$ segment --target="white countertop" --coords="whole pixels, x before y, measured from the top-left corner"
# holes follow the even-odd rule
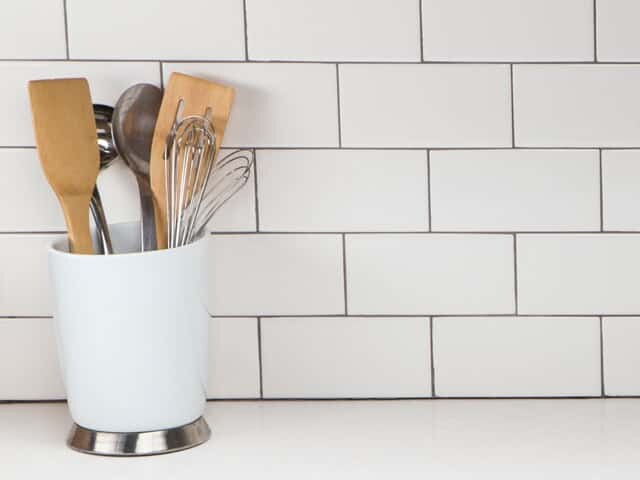
[[[71,421],[64,403],[0,404],[0,478],[11,480],[51,478],[76,479],[227,479],[345,479],[362,478],[433,479],[452,478],[567,479],[639,478],[640,472],[640,399],[588,399],[582,400],[410,400],[388,401],[250,401],[209,402],[205,415],[214,433],[208,443],[190,450],[161,456],[132,458],[114,458],[85,455],[70,450],[63,444]]]

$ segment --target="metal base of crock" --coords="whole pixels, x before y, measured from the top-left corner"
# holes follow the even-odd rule
[[[107,432],[97,431],[74,424],[67,439],[67,444],[71,449],[88,454],[111,456],[139,456],[163,454],[182,450],[197,446],[207,441],[210,437],[211,431],[204,417],[200,417],[193,422],[182,426],[164,430],[141,432]]]

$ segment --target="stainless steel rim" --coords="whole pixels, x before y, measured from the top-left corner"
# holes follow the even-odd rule
[[[103,432],[90,429],[74,424],[67,439],[67,444],[70,448],[80,452],[97,455],[116,456],[139,456],[163,454],[182,450],[197,446],[207,441],[210,437],[211,430],[202,416],[187,425],[164,430],[141,432]]]

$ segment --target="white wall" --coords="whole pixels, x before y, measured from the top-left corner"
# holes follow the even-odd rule
[[[48,399],[65,397],[55,357],[45,246],[65,231],[61,216],[38,167],[26,91],[28,79],[63,76],[87,76],[95,102],[113,104],[121,91],[135,82],[162,84],[173,70],[203,76],[237,87],[237,98],[223,146],[255,148],[257,175],[212,224],[211,253],[212,368],[209,395],[215,398],[501,396],[566,396],[639,395],[640,286],[640,4],[632,0],[200,0],[110,0],[20,0],[0,5],[0,399]],[[102,174],[100,184],[110,221],[130,220],[138,215],[135,182],[121,164]]]

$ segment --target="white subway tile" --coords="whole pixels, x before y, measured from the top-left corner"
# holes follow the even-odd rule
[[[65,237],[64,235],[9,234],[0,236],[0,316],[43,316],[52,315],[53,311],[52,295],[49,286],[47,252],[49,247],[53,242]]]
[[[496,147],[511,146],[511,128],[509,67],[504,65],[340,65],[341,128],[343,145],[351,147]]]
[[[422,0],[424,60],[434,61],[593,61],[593,0],[519,0]]]
[[[0,169],[3,173],[0,177],[0,231],[30,231],[65,230],[63,218],[58,201],[48,184],[42,172],[36,149],[0,149]]]
[[[211,314],[221,316],[294,315],[339,314],[344,312],[342,245],[340,236],[323,234],[317,235],[223,235],[212,236],[209,261],[212,274],[211,294],[209,300],[209,310]]]
[[[517,146],[574,147],[590,147],[594,146],[609,147],[640,145],[640,123],[635,121],[640,105],[640,92],[637,87],[640,80],[640,65],[513,65],[515,142]]]
[[[229,122],[224,137],[223,144],[229,147],[295,147],[338,147],[337,91],[335,66],[324,64],[212,63],[168,63],[163,65],[165,83],[171,72],[175,71],[205,78],[234,87],[236,94]]]
[[[5,59],[36,58],[41,59],[66,58],[64,5],[62,1],[22,0],[14,2],[3,2],[0,18],[0,58]]]
[[[396,151],[308,150],[296,151],[270,150],[258,152],[258,180],[261,230],[282,231],[333,231],[428,230],[427,158],[425,151]]]
[[[511,236],[502,235],[390,234],[346,235],[346,255],[348,310],[350,314],[475,314],[514,313],[514,275],[513,240]]]
[[[274,0],[267,2],[260,0],[247,0],[247,21],[249,44],[249,58],[258,60],[349,61],[420,61],[419,4],[413,0],[380,1],[362,0],[318,0],[301,2],[297,0]]]
[[[640,231],[640,218],[637,214],[640,210],[640,160],[640,150],[603,150],[602,155],[603,208],[603,225],[605,230],[612,230],[619,231],[623,230]]]
[[[606,395],[640,395],[640,375],[637,367],[640,362],[640,350],[638,346],[640,342],[640,317],[603,317],[603,346],[604,386]]]
[[[260,394],[260,380],[258,350],[257,321],[255,318],[212,318],[210,322],[210,352],[209,375],[207,394],[207,398],[258,398]]]
[[[600,230],[599,162],[598,150],[495,150],[465,151],[430,151],[430,172],[432,231],[497,231]]]
[[[16,319],[0,319],[0,400],[42,400],[61,399],[65,398],[65,391],[59,365],[53,322],[52,318],[20,318]]]
[[[99,0],[67,0],[67,11],[69,30],[69,46],[71,58],[108,59],[142,59],[235,60],[244,59],[244,35],[243,2],[239,0],[182,0],[176,10],[177,4],[171,0],[112,0],[106,5]]]
[[[435,376],[435,395],[458,397],[512,396],[599,396],[601,392],[599,319],[594,317],[493,317],[453,318],[435,318],[433,330]]]
[[[640,235],[594,234],[525,234],[517,237],[518,292],[519,312],[529,314],[634,314],[640,311],[640,298],[637,287],[640,269]]]
[[[1,62],[0,73],[3,82],[0,91],[0,103],[3,107],[0,113],[0,146],[31,146],[35,145],[27,86],[29,80],[36,79],[64,77],[86,77],[89,81],[93,102],[113,105],[123,91],[132,84],[142,82],[159,84],[160,74],[158,64],[151,62],[142,63],[134,62]]]
[[[429,340],[429,318],[365,318],[331,317],[327,318],[262,318],[263,389],[265,397],[305,398],[342,397],[426,397],[431,395]]]
[[[606,0],[597,2],[597,52],[599,61],[607,61],[632,62],[640,60],[640,33],[637,28],[640,15],[640,4],[634,0]]]

